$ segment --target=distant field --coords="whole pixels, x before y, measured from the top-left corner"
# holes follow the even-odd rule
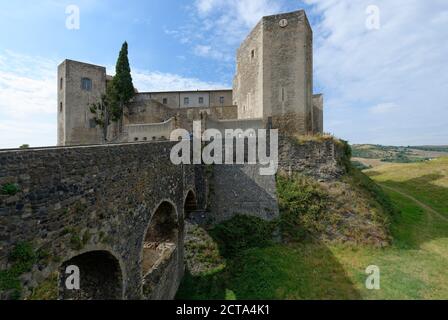
[[[407,163],[418,162],[439,157],[448,156],[448,146],[437,146],[405,147],[374,145],[365,144],[361,145],[353,145],[352,148],[353,158],[358,158],[359,161],[365,164],[367,163],[365,159],[371,159],[377,161],[371,166],[375,167],[379,165],[378,161],[382,162]]]

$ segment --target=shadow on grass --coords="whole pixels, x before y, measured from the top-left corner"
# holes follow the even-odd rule
[[[177,299],[198,300],[235,299],[242,300],[257,299],[276,300],[293,300],[304,299],[308,300],[327,299],[362,299],[360,295],[340,264],[329,249],[321,243],[313,242],[296,244],[272,244],[262,247],[249,248],[232,257],[227,257],[227,267],[218,273],[194,277],[187,272],[177,296]]]

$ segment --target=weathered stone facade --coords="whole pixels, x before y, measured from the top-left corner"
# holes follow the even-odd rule
[[[0,269],[8,268],[8,255],[14,246],[21,242],[31,242],[36,249],[46,250],[51,258],[48,262],[36,264],[24,282],[25,292],[29,292],[56,271],[67,261],[86,253],[97,252],[110,256],[120,266],[121,292],[116,298],[134,299],[147,298],[173,298],[183,274],[183,225],[184,203],[187,193],[195,190],[195,174],[193,166],[177,166],[172,164],[169,158],[172,142],[83,147],[0,152],[0,185],[16,183],[21,191],[14,195],[0,195]],[[149,289],[142,285],[146,279],[142,273],[143,246],[146,232],[151,224],[154,214],[162,204],[168,204],[175,213],[177,234],[174,253],[169,256],[169,261],[161,261],[161,266],[154,270],[158,279],[166,279]]]
[[[237,52],[237,69],[232,90],[149,92],[137,93],[133,100],[127,107],[124,121],[129,125],[144,124],[149,126],[139,126],[139,135],[129,135],[126,127],[120,133],[115,125],[111,125],[107,142],[128,142],[166,138],[166,121],[176,116],[176,126],[191,131],[192,121],[200,118],[200,113],[206,113],[210,119],[209,123],[221,128],[238,129],[229,127],[229,120],[240,120],[232,124],[240,125],[247,121],[245,127],[253,123],[252,120],[259,119],[265,123],[269,122],[271,128],[278,129],[283,135],[314,134],[323,132],[323,99],[321,95],[313,95],[313,35],[305,11],[299,11],[265,17],[256,25]],[[95,144],[102,143],[101,130],[93,124],[88,104],[96,101],[104,93],[108,77],[105,68],[88,64],[66,60],[59,67],[59,76],[58,101],[59,145]],[[91,87],[88,91],[83,86],[83,79],[91,80]],[[227,120],[225,124],[218,123]]]
[[[235,77],[233,90],[234,102],[238,106],[239,118],[272,118],[274,127],[278,129],[285,135],[298,134],[308,134],[321,132],[314,128],[313,109],[313,38],[312,31],[304,10],[302,10],[294,12],[265,17],[261,20],[239,48],[237,55],[237,73]]]
[[[286,172],[298,171],[324,180],[336,178],[343,173],[343,148],[332,140],[310,141],[301,144],[286,135],[323,132],[323,99],[321,95],[312,96],[312,33],[304,11],[262,18],[238,52],[238,67],[234,90],[198,92],[139,93],[124,111],[124,130],[118,137],[116,127],[110,129],[114,142],[138,142],[134,143],[0,151],[0,186],[13,185],[18,188],[15,192],[0,195],[0,270],[10,270],[12,263],[9,256],[16,245],[30,242],[36,251],[48,253],[33,262],[32,268],[21,274],[20,281],[24,288],[24,295],[28,296],[45,283],[52,281],[61,299],[170,299],[174,297],[184,272],[184,217],[195,210],[207,212],[209,220],[219,222],[238,214],[254,215],[269,220],[279,216],[275,176],[261,176],[259,165],[249,164],[225,165],[173,165],[169,157],[174,142],[161,142],[152,140],[167,139],[174,128],[184,128],[191,132],[193,120],[200,120],[203,129],[217,128],[224,135],[226,129],[250,129],[279,128],[282,135],[279,147],[279,170]],[[67,60],[58,68],[58,145],[104,144],[100,129],[94,123],[88,105],[97,102],[105,91],[107,79],[105,68]],[[73,292],[65,289],[65,268],[76,264],[82,273],[81,290]],[[9,292],[3,292],[0,298],[8,298]],[[56,273],[58,279],[51,280]]]
[[[170,299],[174,297],[184,271],[184,219],[186,214],[195,210],[206,212],[206,221],[219,222],[238,214],[254,215],[269,220],[278,216],[275,176],[260,176],[259,165],[173,165],[169,156],[174,142],[142,143],[0,151],[0,185],[17,184],[17,194],[0,195],[0,270],[6,270],[12,266],[8,256],[16,245],[28,241],[36,251],[46,252],[45,257],[34,263],[32,269],[20,276],[25,297],[49,281],[59,288],[59,297],[66,299]],[[341,163],[344,156],[343,146],[331,139],[301,143],[290,138],[279,138],[279,170],[288,173],[297,171],[324,180],[335,179],[345,172]],[[64,290],[65,268],[72,264],[78,265],[83,276],[81,291],[72,292]],[[58,272],[59,284],[50,279]],[[8,292],[3,292],[0,298],[8,298]]]

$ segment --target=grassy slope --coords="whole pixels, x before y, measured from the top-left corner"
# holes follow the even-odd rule
[[[227,269],[215,274],[195,278],[187,276],[179,293],[179,298],[202,299],[222,299],[227,298],[250,299],[448,299],[448,275],[445,267],[448,263],[448,220],[442,215],[448,215],[448,159],[440,159],[429,163],[392,165],[368,172],[374,179],[409,195],[438,211],[441,215],[436,215],[399,193],[389,190],[387,192],[401,213],[393,222],[391,227],[394,241],[392,246],[383,249],[366,246],[330,245],[314,242],[310,242],[291,245],[272,245],[262,248],[253,248],[243,251],[239,257],[229,259]],[[381,290],[365,290],[365,268],[372,264],[381,267]]]

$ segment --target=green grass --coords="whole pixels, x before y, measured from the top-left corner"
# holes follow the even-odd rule
[[[448,274],[446,270],[448,263],[448,219],[444,218],[448,209],[448,158],[428,162],[415,164],[394,164],[368,171],[369,175],[377,182],[394,188],[411,196],[438,211],[440,215],[435,214],[429,210],[399,193],[388,189],[381,190],[369,179],[360,175],[354,177],[354,182],[365,189],[379,202],[386,206],[385,210],[394,214],[390,227],[393,238],[392,244],[385,248],[321,243],[317,241],[308,241],[291,244],[271,244],[260,247],[247,247],[234,257],[227,257],[227,268],[212,275],[194,277],[186,275],[177,298],[188,299],[395,299],[448,299]],[[366,275],[365,270],[370,264],[380,267],[381,277],[381,290],[369,290],[365,288]]]
[[[410,195],[448,217],[448,156],[434,160],[421,163],[409,164],[402,165],[398,164],[390,164],[366,171],[366,173],[380,183],[400,190]]]

